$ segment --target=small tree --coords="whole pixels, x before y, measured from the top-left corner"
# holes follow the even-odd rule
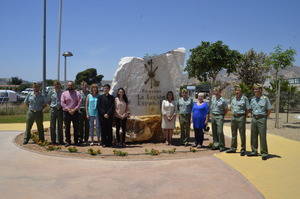
[[[275,128],[279,128],[279,113],[280,95],[280,91],[278,78],[278,74],[280,70],[293,65],[293,64],[295,60],[294,55],[295,57],[296,52],[295,50],[290,48],[291,49],[283,50],[279,45],[274,48],[274,52],[270,53],[269,59],[268,59],[267,63],[271,66],[272,66],[275,71],[276,92],[276,96],[275,109],[276,115]]]
[[[19,85],[23,83],[23,80],[21,78],[17,77],[11,77],[11,81],[10,79],[9,84],[14,85]]]
[[[77,73],[75,81],[75,84],[78,85],[83,81],[87,82],[90,85],[94,83],[99,84],[100,84],[104,76],[102,75],[97,75],[97,70],[94,68],[91,68],[87,69],[81,72]]]
[[[263,53],[258,53],[251,49],[249,51],[242,55],[242,56],[241,60],[236,69],[236,73],[235,73],[241,81],[242,85],[245,89],[246,90],[252,90],[254,84],[258,83],[263,85],[267,77],[267,73],[270,71],[270,67],[266,65],[267,56]]]
[[[286,80],[280,78],[278,81],[280,82],[280,91],[281,95],[280,96],[280,100],[279,111],[282,112],[283,112],[289,108],[295,108],[300,101],[299,97],[298,99],[297,96],[298,91],[299,92],[296,87],[292,85]],[[265,88],[268,94],[268,96],[270,100],[272,103],[276,101],[276,85],[277,85],[275,80],[272,80],[274,81],[270,82],[270,87],[266,88]]]
[[[194,77],[201,81],[210,81],[213,87],[215,86],[216,82],[216,78],[218,74],[221,70],[226,69],[228,75],[236,70],[236,65],[239,63],[241,56],[239,52],[235,50],[232,50],[226,45],[221,41],[218,41],[214,43],[206,42],[202,41],[201,45],[200,45],[195,48],[191,49],[191,55],[187,62],[187,65],[185,69],[188,73],[189,77]]]

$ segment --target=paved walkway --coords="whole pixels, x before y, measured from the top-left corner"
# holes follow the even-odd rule
[[[18,198],[31,199],[43,198],[44,199],[76,199],[87,198],[91,199],[132,198],[181,198],[179,199],[197,198],[248,199],[263,198],[260,194],[242,175],[229,167],[220,160],[212,156],[195,159],[154,161],[111,161],[99,160],[77,159],[57,157],[42,155],[23,150],[14,145],[12,141],[19,132],[8,132],[2,131],[0,134],[0,190],[1,198],[10,199]]]
[[[242,157],[238,154],[233,154],[219,153],[214,156],[216,156],[241,173],[252,183],[257,187],[260,192],[268,199],[281,199],[286,198],[290,199],[299,198],[300,194],[299,184],[300,174],[300,142],[284,138],[276,135],[268,134],[267,137],[269,153],[270,153],[272,158],[262,162],[261,157]],[[250,130],[247,128],[247,150],[250,151]],[[230,127],[224,126],[224,131],[227,136],[231,135]],[[240,138],[238,138],[238,144],[240,144]]]

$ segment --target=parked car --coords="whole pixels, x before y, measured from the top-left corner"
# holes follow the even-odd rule
[[[33,92],[33,88],[27,88],[21,92],[21,94],[26,96],[27,95],[31,92]]]
[[[18,96],[17,98],[17,93],[15,91],[9,90],[0,90],[0,103],[11,102],[17,102]]]

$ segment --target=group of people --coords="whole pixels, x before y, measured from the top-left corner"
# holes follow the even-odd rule
[[[109,94],[110,89],[110,85],[106,84],[103,88],[103,94],[99,95],[99,89],[97,84],[92,84],[89,91],[86,81],[81,83],[81,91],[74,90],[74,82],[68,81],[66,90],[63,92],[60,82],[56,81],[54,84],[54,89],[45,96],[40,93],[40,86],[34,82],[33,86],[34,92],[29,94],[24,101],[28,106],[26,129],[23,143],[27,144],[31,136],[31,129],[35,120],[37,126],[40,140],[44,142],[43,113],[43,109],[49,104],[51,110],[50,133],[52,144],[71,145],[71,139],[70,126],[72,121],[73,127],[74,145],[94,145],[94,133],[96,130],[97,144],[107,148],[113,145],[113,136],[112,129],[114,120],[116,125],[116,145],[120,147],[125,147],[125,140],[127,119],[130,115],[127,97],[123,88],[119,88],[115,97]],[[271,111],[272,107],[268,98],[262,94],[262,85],[254,85],[254,96],[250,101],[242,92],[239,86],[235,86],[235,95],[231,100],[230,108],[232,113],[231,128],[232,136],[230,149],[226,150],[223,130],[224,118],[229,109],[227,103],[221,94],[221,90],[218,88],[213,89],[213,95],[209,101],[205,100],[205,93],[198,93],[196,97],[196,102],[188,96],[188,92],[185,88],[181,92],[181,96],[176,102],[172,91],[167,92],[165,100],[162,101],[161,107],[162,121],[161,125],[163,132],[166,144],[171,145],[173,132],[175,128],[178,114],[181,134],[180,138],[183,145],[188,145],[190,137],[190,128],[192,120],[195,135],[195,142],[194,147],[203,148],[204,132],[208,127],[208,121],[211,121],[213,140],[212,150],[226,151],[228,153],[235,153],[237,149],[237,134],[239,130],[241,141],[241,156],[246,155],[246,137],[245,132],[246,126],[246,119],[249,113],[252,112],[251,131],[251,147],[252,151],[248,156],[258,156],[258,135],[260,138],[260,144],[262,159],[267,159],[268,152],[266,136],[267,124],[267,118]],[[65,127],[65,143],[63,133],[63,122]]]
[[[107,84],[103,86],[103,94],[99,95],[99,89],[97,84],[92,84],[89,91],[87,82],[82,82],[80,91],[75,90],[73,81],[68,81],[66,91],[62,91],[62,87],[59,81],[54,81],[54,89],[45,96],[40,92],[40,86],[34,82],[33,87],[33,93],[28,94],[24,102],[28,105],[28,109],[26,127],[23,144],[27,144],[31,137],[31,129],[34,122],[35,121],[37,125],[39,136],[39,140],[44,141],[43,114],[43,110],[49,103],[50,109],[50,130],[51,144],[56,145],[56,144],[68,146],[72,144],[71,139],[71,122],[73,126],[73,130],[74,144],[79,146],[82,145],[92,145],[96,144],[104,147],[108,147],[112,146],[113,139],[112,132],[113,121],[116,120],[116,133],[117,141],[116,146],[125,147],[126,122],[130,114],[128,106],[128,101],[124,88],[119,88],[116,97],[109,94],[110,89],[110,85]],[[65,140],[64,142],[63,123],[65,127]],[[94,137],[96,131],[97,142],[94,142]]]
[[[213,95],[210,101],[205,100],[205,93],[200,93],[195,97],[197,98],[196,102],[191,98],[188,97],[188,93],[186,89],[182,89],[181,96],[177,102],[175,102],[173,92],[169,91],[166,96],[166,99],[162,101],[162,128],[164,133],[166,144],[171,144],[173,131],[175,129],[176,115],[179,114],[179,119],[181,135],[180,138],[183,145],[189,145],[191,122],[192,120],[195,136],[195,142],[194,147],[200,148],[203,147],[204,132],[209,127],[207,126],[209,119],[211,122],[213,141],[212,149],[215,150],[226,151],[226,153],[235,153],[237,149],[237,135],[239,131],[241,142],[241,147],[240,156],[246,156],[246,119],[249,113],[252,113],[251,130],[251,153],[247,154],[249,156],[258,156],[258,135],[260,139],[260,146],[262,159],[266,160],[268,156],[268,151],[266,135],[267,129],[267,117],[270,115],[272,107],[268,98],[262,94],[262,85],[255,84],[253,90],[254,96],[250,101],[242,92],[241,87],[235,85],[235,96],[231,99],[230,106],[232,115],[231,124],[231,129],[232,135],[230,148],[226,150],[223,128],[225,115],[229,110],[227,102],[222,96],[220,87],[213,90]]]

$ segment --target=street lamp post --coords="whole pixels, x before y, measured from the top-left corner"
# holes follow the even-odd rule
[[[64,81],[66,84],[67,78],[67,57],[70,57],[74,55],[70,52],[65,52],[61,55],[64,56],[64,61],[65,59],[64,64]]]
[[[59,16],[58,31],[58,55],[57,60],[58,58],[57,63],[57,80],[60,81],[60,61],[61,45],[61,34],[62,18],[62,8],[63,4],[62,1],[64,0],[60,0],[59,9]]]
[[[47,0],[44,0],[44,10],[43,15],[44,13],[43,24],[43,82],[42,87],[43,93],[45,93],[46,83],[46,18],[47,4]]]

